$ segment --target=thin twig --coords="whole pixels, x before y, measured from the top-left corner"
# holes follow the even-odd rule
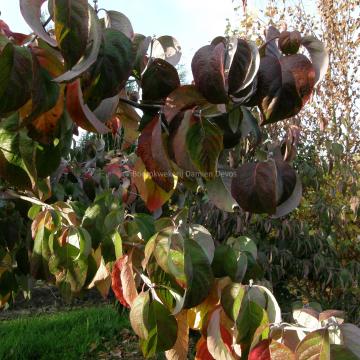
[[[141,104],[125,98],[120,98],[119,101],[120,101],[127,104],[132,106],[141,110],[147,110],[162,109],[163,105],[159,104]]]

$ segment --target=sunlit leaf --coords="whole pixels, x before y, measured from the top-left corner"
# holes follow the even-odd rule
[[[236,321],[239,314],[240,308],[246,291],[244,286],[240,284],[232,283],[223,289],[221,296],[221,304],[224,310],[227,315],[231,320]]]
[[[111,28],[117,30],[121,32],[125,35],[131,40],[134,38],[134,32],[130,21],[127,17],[127,16],[120,12],[116,11],[106,11],[105,16],[105,27],[107,28]]]
[[[296,359],[301,360],[313,359],[324,360],[330,360],[330,349],[329,334],[328,329],[319,329],[308,334],[299,344],[296,349]]]
[[[170,36],[161,36],[153,41],[152,48],[152,57],[161,59],[165,60],[171,64],[171,65],[176,66],[179,62],[181,58],[182,54],[181,52],[181,48],[178,42],[174,37]]]
[[[315,68],[315,82],[314,86],[321,82],[327,72],[329,64],[329,55],[323,43],[319,40],[313,36],[306,36],[302,38],[301,43],[309,52],[313,67]]]
[[[130,315],[129,315],[132,328],[136,334],[138,336],[142,339],[146,339],[149,334],[149,319],[150,295],[149,291],[145,292],[142,292],[135,298],[132,306],[130,311]]]
[[[231,352],[232,338],[230,334],[228,334],[227,339],[231,342],[224,342],[223,333],[228,331],[224,328],[221,332],[220,314],[222,310],[220,306],[211,314],[207,329],[207,347],[209,352],[215,359],[228,360],[233,360],[234,358]]]
[[[293,317],[294,319],[298,324],[307,328],[314,329],[314,330],[320,327],[319,318],[319,313],[313,309],[309,308],[305,308],[301,309],[297,309],[293,311]]]
[[[102,133],[106,133],[110,131],[103,123],[99,121],[95,115],[84,102],[83,95],[81,89],[80,79],[74,82],[67,85],[66,100],[67,109],[73,121],[78,125],[84,129],[88,131]]]
[[[187,311],[185,310],[178,314],[176,318],[178,325],[178,333],[176,342],[174,346],[171,350],[166,351],[165,354],[167,360],[185,360],[187,359],[189,344],[189,327],[187,323]]]
[[[164,108],[164,113],[167,120],[169,124],[175,117],[179,112],[190,109],[196,106],[204,105],[208,102],[199,92],[194,85],[184,85],[179,87],[169,94],[166,100]]]
[[[162,188],[155,183],[150,174],[146,169],[141,159],[138,159],[134,167],[133,180],[141,197],[146,204],[147,208],[151,211],[156,211],[164,204],[168,201],[174,191],[172,190],[169,192],[165,192]],[[174,189],[177,183],[175,180],[174,185]]]
[[[45,0],[20,0],[20,10],[22,15],[24,19],[34,32],[38,36],[49,44],[54,47],[57,46],[56,40],[51,37],[45,30],[41,21],[41,7]]]
[[[138,295],[134,278],[131,255],[124,255],[118,259],[114,265],[112,273],[112,288],[118,301],[125,307],[131,307]]]

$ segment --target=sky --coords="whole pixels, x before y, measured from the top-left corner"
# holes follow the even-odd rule
[[[192,57],[196,50],[207,44],[215,37],[219,35],[223,35],[226,25],[226,18],[234,19],[234,5],[231,0],[113,0],[99,0],[98,3],[99,8],[104,8],[108,10],[115,10],[124,13],[131,21],[135,32],[151,36],[172,35],[178,40],[182,48],[183,55],[181,62],[189,72]],[[22,18],[20,11],[18,0],[0,0],[1,19],[8,23],[12,31],[29,33],[30,29]],[[265,0],[251,0],[252,6],[261,6]]]
[[[234,4],[232,0],[98,0],[98,4],[99,8],[104,8],[108,10],[115,10],[123,13],[131,20],[135,33],[141,33],[147,36],[154,36],[169,35],[173,36],[177,39],[181,46],[183,55],[180,63],[184,65],[187,73],[187,78],[191,78],[191,60],[195,52],[201,47],[207,44],[215,37],[224,34],[226,23],[228,17],[234,24],[235,18],[234,6],[239,4],[242,0],[235,0]],[[12,31],[19,32],[30,33],[31,31],[21,16],[18,0],[0,0],[1,19],[8,23]],[[267,1],[265,0],[248,0],[248,7],[255,8],[262,8]],[[314,6],[313,0],[304,0],[303,2],[308,9]],[[291,4],[291,0],[287,1]]]

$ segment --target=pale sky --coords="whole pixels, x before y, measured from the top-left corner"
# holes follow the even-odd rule
[[[119,11],[127,15],[131,22],[136,33],[141,33],[147,36],[158,35],[172,35],[178,40],[182,48],[183,56],[180,63],[184,64],[188,73],[186,77],[191,78],[191,70],[190,66],[192,57],[199,48],[207,44],[215,37],[219,35],[223,35],[226,27],[226,17],[234,22],[235,18],[234,7],[232,0],[99,0],[98,3],[99,8]],[[18,0],[0,0],[1,19],[8,23],[12,31],[28,33],[31,31],[23,19],[20,12]],[[267,0],[248,0],[248,7],[255,8],[263,7]],[[305,0],[304,3],[307,8],[314,6],[315,1],[309,0]],[[239,4],[240,0],[235,0],[235,5]]]
[[[119,11],[127,15],[132,23],[135,32],[151,36],[172,35],[178,40],[182,48],[183,56],[180,63],[186,65],[187,72],[189,70],[192,57],[196,50],[207,44],[216,36],[224,34],[226,23],[226,18],[234,19],[234,13],[232,0],[118,0],[98,0],[99,8]],[[19,7],[19,0],[0,0],[1,19],[8,23],[12,31],[29,33],[30,29],[22,18]],[[264,2],[264,0],[251,0],[251,6],[261,6]]]

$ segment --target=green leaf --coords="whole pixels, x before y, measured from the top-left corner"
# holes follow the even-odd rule
[[[129,237],[135,235],[140,232],[141,236],[142,239],[146,242],[156,233],[154,219],[151,215],[138,213],[134,215],[134,219],[133,221],[129,223],[128,233]]]
[[[49,229],[46,226],[49,221],[51,221],[51,216],[49,212],[43,212],[38,215],[38,222],[35,234],[33,251],[31,257],[31,275],[37,279],[50,280],[51,278],[49,268],[49,262],[51,255],[49,240],[51,233]]]
[[[345,347],[349,350],[356,356],[360,359],[360,341],[359,343],[360,335],[360,328],[352,324],[341,324],[340,327],[341,332],[344,344]]]
[[[237,262],[236,255],[234,251],[230,246],[223,244],[220,245],[215,248],[214,258],[211,265],[215,277],[219,278],[224,277],[229,275],[228,271],[233,272],[233,270],[237,268]]]
[[[96,109],[103,99],[110,98],[118,94],[125,85],[130,75],[132,69],[134,58],[131,41],[120,31],[113,29],[105,29],[103,33],[103,38],[98,57],[96,61],[90,70],[90,86],[84,93],[85,102],[89,105],[90,109]]]
[[[32,205],[30,209],[28,211],[28,217],[32,220],[36,219],[35,218],[41,210],[42,208],[42,206],[40,205],[35,205],[37,204],[33,205]]]
[[[245,253],[234,249],[228,245],[224,244],[219,245],[221,246],[216,247],[214,259],[212,263],[212,268],[216,277],[221,277],[228,276],[235,282],[242,282],[244,278],[248,268],[248,259]]]
[[[228,238],[226,242],[228,245],[232,247],[235,251],[239,251],[243,252],[245,251],[249,253],[253,256],[254,259],[257,259],[257,248],[256,244],[253,240],[246,236],[241,236],[236,238],[232,237]]]
[[[185,238],[184,246],[185,256],[185,271],[187,283],[187,290],[184,308],[191,308],[199,304],[206,299],[211,289],[213,281],[213,276],[210,264],[208,258],[198,243],[190,238]]]
[[[245,294],[245,298],[243,300],[238,317],[236,320],[236,325],[238,332],[237,343],[244,343],[249,345],[251,342],[256,330],[260,327],[269,323],[268,317],[266,311],[256,303],[248,300]]]
[[[117,231],[116,231],[111,235],[112,239],[115,249],[115,253],[116,259],[120,259],[119,258],[124,255],[123,254],[122,239],[120,233]]]
[[[101,38],[102,31],[98,17],[94,10],[89,5],[88,9],[89,13],[89,22],[90,22],[88,39],[87,46],[85,52],[83,56],[76,65],[74,65],[71,69],[55,79],[55,81],[60,82],[69,82],[73,80],[89,69],[93,65],[97,58],[101,44]]]
[[[238,253],[236,258],[236,262],[233,267],[232,265],[234,264],[230,263],[225,263],[225,268],[229,276],[231,277],[232,281],[241,283],[243,280],[247,271],[248,263],[248,259],[245,253]]]
[[[214,256],[215,249],[214,240],[211,235],[209,231],[204,227],[201,225],[196,224],[192,224],[189,228],[189,234],[190,238],[197,242],[199,244],[206,255],[208,259],[210,264],[212,263]]]
[[[31,95],[32,79],[33,79],[32,72],[32,59],[31,57],[30,50],[8,43],[0,54],[0,115],[4,115],[16,110],[23,106],[30,99]]]
[[[0,123],[0,176],[6,180],[11,184],[24,188],[31,187],[30,180],[26,171],[27,170],[24,162],[21,156],[19,146],[19,135],[16,131],[19,125],[19,119],[18,112]]]
[[[307,334],[305,337],[298,345],[296,349],[296,358],[299,360],[306,360],[312,358],[322,360],[330,360],[330,350],[329,333],[327,329],[320,329]]]
[[[234,109],[229,112],[228,123],[229,121],[229,126],[231,130],[234,134],[238,131],[239,127],[239,126],[242,122],[243,115],[242,111],[240,107],[235,107]]]
[[[110,233],[117,229],[120,224],[122,224],[124,217],[124,213],[123,209],[116,209],[111,211],[106,215],[106,216],[104,220],[104,229],[106,233]]]
[[[22,115],[23,121],[27,124],[35,120],[42,114],[54,108],[57,104],[60,94],[60,88],[58,84],[54,82],[47,70],[40,66],[38,59],[33,55],[32,69],[33,71],[33,82],[31,98],[31,111]],[[62,116],[60,112],[59,117]],[[38,136],[41,137],[41,134]]]
[[[343,345],[339,345],[331,344],[330,346],[330,350],[331,354],[330,359],[339,360],[357,360],[360,358],[359,357],[355,355],[347,348]]]
[[[65,0],[54,0],[54,11],[55,33],[58,45],[64,58],[68,68],[70,68],[74,66],[84,54],[86,49],[88,38],[88,24],[89,20],[88,1],[84,0],[71,1]]]
[[[237,317],[238,317],[241,306],[246,290],[244,286],[240,284],[232,283],[224,288],[221,294],[221,304],[224,310],[227,315],[231,320],[236,321]]]
[[[223,136],[221,131],[218,126],[205,119],[201,119],[197,123],[193,124],[189,129],[186,136],[186,146],[192,161],[205,179],[213,179],[216,175],[219,156],[223,148]]]
[[[158,233],[154,241],[155,241],[155,246],[153,251],[156,261],[159,265],[166,273],[170,273],[169,267],[168,264],[168,258],[170,254],[170,238],[173,232],[174,232],[174,228],[173,227],[169,227],[164,229]]]
[[[64,253],[60,256],[52,255],[49,261],[49,267],[51,272],[55,275],[56,279],[56,283],[60,291],[67,301],[71,301],[70,300],[74,294],[78,294],[82,290],[87,278],[88,262],[87,258],[81,257],[75,261],[72,257],[67,256]],[[69,246],[70,245],[66,245],[65,248]]]
[[[178,329],[177,322],[174,316],[170,313],[168,309],[159,302],[155,300],[150,303],[148,317],[148,335],[146,339],[141,341],[141,346],[143,354],[147,358],[153,357],[158,353],[171,349],[174,345],[177,339],[177,333]]]
[[[268,316],[270,322],[278,324],[282,322],[281,310],[279,305],[275,297],[269,289],[263,286],[257,285],[253,285],[252,289],[259,289],[262,293],[266,294],[266,309]]]

